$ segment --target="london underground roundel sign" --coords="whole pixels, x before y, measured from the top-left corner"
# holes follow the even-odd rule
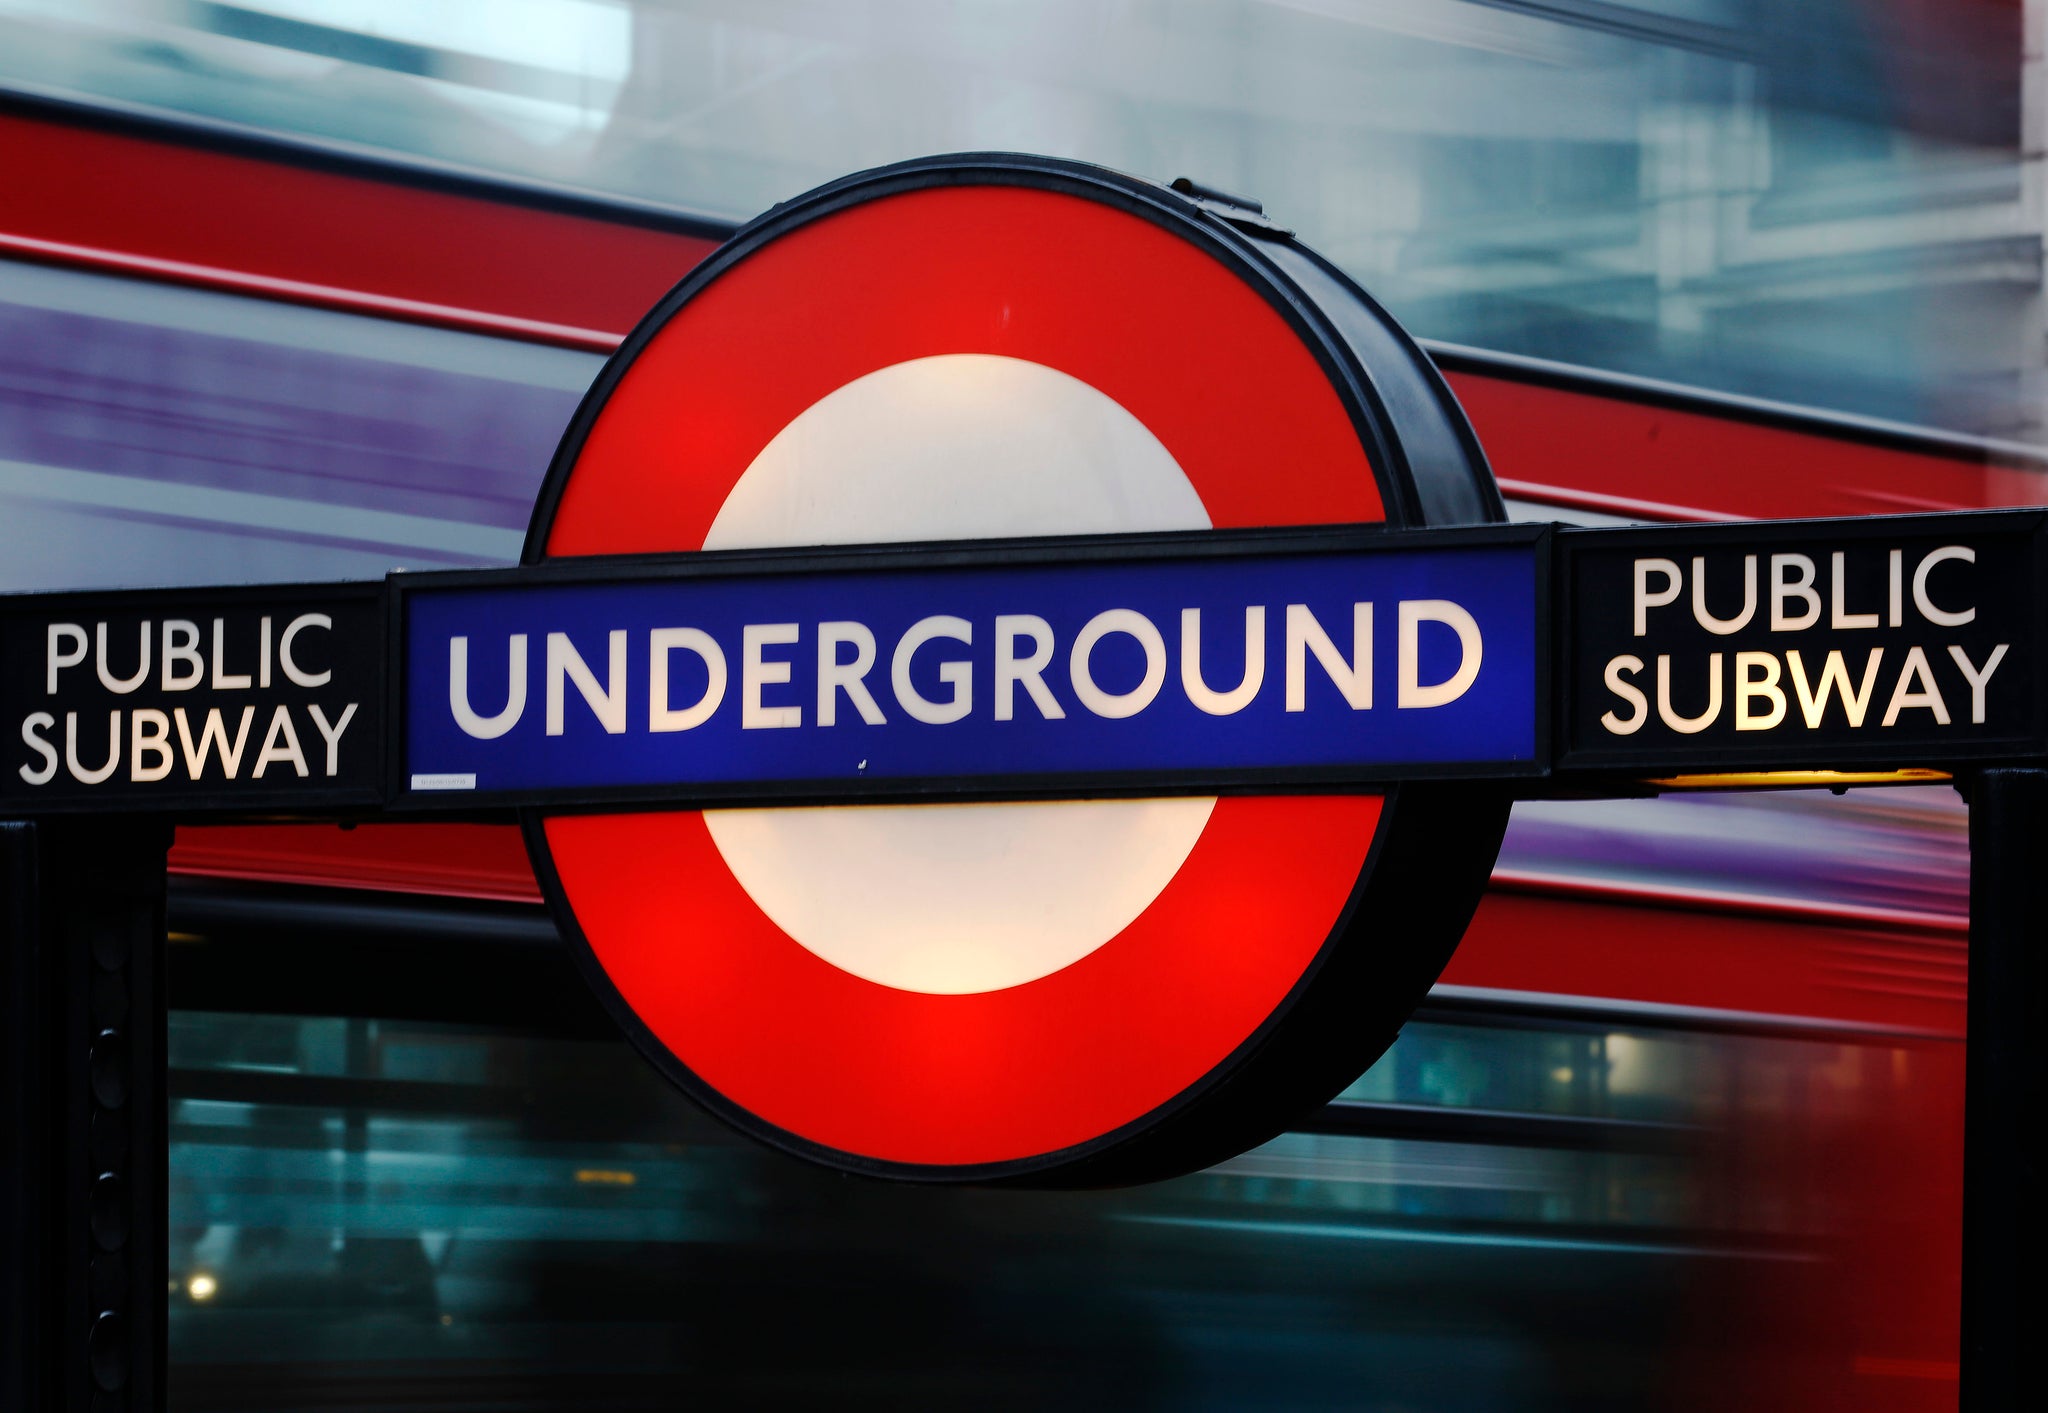
[[[1261,1141],[1350,1080],[1379,1054],[1436,976],[1475,906],[1506,821],[1498,789],[1437,781],[1378,792],[531,814],[526,831],[539,874],[594,983],[641,1050],[689,1093],[744,1131],[820,1163],[897,1178],[1072,1185],[1134,1181],[1186,1171]],[[1501,519],[1491,477],[1451,396],[1418,348],[1355,286],[1254,212],[1075,163],[979,154],[924,160],[857,175],[780,206],[742,231],[659,303],[604,370],[563,441],[530,532],[525,561],[819,545],[1371,522],[1407,527]],[[1113,715],[1127,697],[1048,671],[1018,710]],[[842,695],[832,722],[801,704],[762,709],[762,722],[859,733],[869,702]],[[747,646],[748,668],[814,651],[817,624]]]

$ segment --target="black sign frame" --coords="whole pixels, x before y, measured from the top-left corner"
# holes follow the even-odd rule
[[[378,644],[358,641],[363,705],[354,758],[374,757],[373,779],[330,786],[316,779],[240,784],[38,793],[0,776],[0,819],[103,813],[181,815],[504,817],[530,805],[565,812],[690,808],[713,805],[1129,797],[1150,794],[1337,793],[1403,781],[1492,780],[1530,797],[1608,788],[1634,793],[1672,777],[1756,775],[1763,785],[1776,773],[2022,765],[2048,760],[2048,510],[2021,509],[1683,526],[1592,527],[1527,523],[1408,529],[1379,524],[887,544],[558,559],[508,569],[395,572],[382,580],[0,595],[0,641],[12,640],[27,624],[121,614],[157,616],[213,608],[248,613],[268,605],[370,611]],[[578,790],[462,792],[413,791],[406,770],[404,659],[407,603],[416,595],[463,587],[663,581],[979,566],[1084,564],[1529,545],[1537,559],[1531,586],[1537,638],[1534,760],[1324,770],[1316,767],[1172,774],[1159,771],[713,785],[684,792],[657,784]],[[1774,737],[1737,745],[1718,743],[1588,749],[1573,737],[1575,716],[1594,686],[1576,572],[1590,556],[1652,552],[1664,558],[1800,547],[1874,546],[1896,540],[1973,537],[2025,541],[2027,602],[2003,620],[2013,629],[2015,666],[2027,672],[2029,728],[1943,742],[1890,736],[1850,742]],[[0,684],[0,704],[11,713],[32,695]],[[183,701],[213,705],[223,700],[202,683]],[[1821,649],[1841,640],[1815,629]],[[1684,595],[1663,611],[1687,612]]]

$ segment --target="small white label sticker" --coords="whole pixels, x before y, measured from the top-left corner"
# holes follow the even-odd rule
[[[411,789],[420,791],[439,790],[475,790],[477,777],[472,773],[459,774],[449,773],[445,774],[414,774],[411,778]]]

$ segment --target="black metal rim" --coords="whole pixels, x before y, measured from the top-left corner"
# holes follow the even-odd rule
[[[1383,1047],[1438,974],[1483,885],[1486,868],[1465,869],[1455,896],[1422,899],[1423,882],[1378,865],[1389,850],[1443,854],[1489,865],[1505,822],[1507,792],[1496,787],[1394,786],[1384,789],[1385,805],[1358,877],[1328,936],[1275,1009],[1213,1068],[1157,1109],[1081,1144],[1020,1159],[973,1165],[926,1165],[891,1162],[830,1148],[780,1128],[732,1102],[692,1072],[656,1037],[618,992],[578,924],[547,844],[543,809],[521,810],[523,834],[544,895],[587,980],[628,1039],[673,1083],[731,1126],[785,1152],[843,1171],[910,1182],[1093,1186],[1148,1180],[1199,1166],[1279,1132],[1304,1095],[1319,1103],[1352,1075],[1333,1077],[1360,1043]],[[1022,186],[1074,195],[1122,210],[1189,240],[1262,296],[1310,350],[1345,409],[1372,468],[1390,528],[1421,528],[1421,500],[1380,393],[1326,313],[1258,249],[1260,242],[1167,188],[1088,164],[1012,154],[964,154],[922,159],[853,175],[776,207],[746,226],[681,280],[637,326],[600,372],[564,433],[536,504],[520,562],[530,568],[543,564],[553,522],[585,442],[632,362],[684,306],[734,266],[784,234],[859,204],[918,190],[975,185]],[[1363,957],[1383,955],[1400,984],[1360,991],[1355,1040],[1288,1038],[1288,1025],[1331,972],[1356,991]],[[1455,919],[1457,928],[1422,939],[1382,935],[1382,919]],[[1476,440],[1465,430],[1466,468],[1492,506],[1500,504]],[[1477,809],[1470,829],[1445,827],[1441,805],[1455,797]],[[1457,407],[1434,371],[1423,375],[1426,397]],[[1364,306],[1408,347],[1416,347],[1369,298]],[[1224,1129],[1199,1121],[1210,1107],[1222,1115]],[[1411,812],[1421,829],[1402,827]]]

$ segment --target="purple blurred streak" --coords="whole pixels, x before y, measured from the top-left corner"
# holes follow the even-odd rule
[[[1499,870],[1589,883],[1719,893],[1749,899],[1886,908],[1961,918],[1967,914],[1968,870],[1967,813],[1961,799],[1947,785],[1857,790],[1839,798],[1823,791],[1675,795],[1643,800],[1527,802],[1517,805],[1499,861]]]

